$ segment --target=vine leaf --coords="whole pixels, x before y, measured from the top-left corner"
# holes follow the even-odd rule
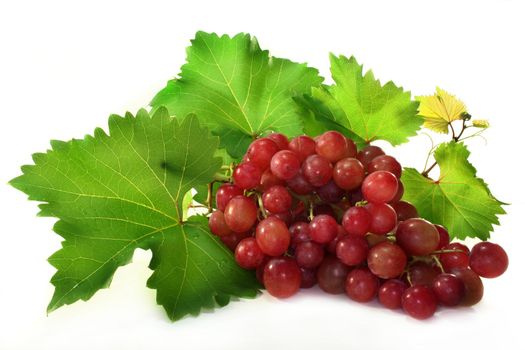
[[[411,100],[410,93],[397,86],[391,81],[382,86],[370,70],[363,75],[363,67],[359,65],[354,57],[347,58],[343,56],[336,56],[330,54],[331,71],[335,84],[327,87],[313,88],[312,93],[313,98],[320,102],[329,113],[323,113],[325,120],[334,121],[342,127],[357,135],[356,143],[362,140],[367,143],[376,140],[386,140],[394,146],[408,141],[408,137],[416,135],[423,120],[417,116],[417,102]]]
[[[255,295],[257,285],[253,276],[236,265],[232,256],[223,250],[219,242],[209,234],[201,219],[183,222],[183,197],[191,188],[210,182],[221,165],[221,159],[214,156],[219,141],[201,126],[194,115],[179,120],[169,116],[167,110],[160,108],[152,117],[143,109],[135,117],[129,113],[124,117],[114,115],[109,117],[109,135],[101,129],[96,129],[94,135],[67,142],[51,141],[52,150],[32,156],[35,164],[22,167],[23,174],[10,182],[13,186],[29,195],[29,199],[42,202],[40,215],[59,218],[53,230],[63,237],[62,248],[50,257],[49,261],[57,270],[51,281],[56,289],[47,310],[52,311],[64,305],[91,298],[99,289],[108,287],[117,268],[129,263],[136,248],[153,249],[152,267],[156,268],[149,285],[157,288],[158,299],[173,320],[188,313],[195,314],[203,307],[213,307],[216,297],[225,305],[231,296],[248,297]],[[166,284],[179,290],[179,301],[175,304],[163,297]],[[177,263],[181,258],[189,263],[168,272],[161,267]],[[198,271],[191,263],[198,260],[207,262],[209,266]],[[205,258],[200,251],[213,247]],[[215,261],[221,261],[221,267],[213,266]],[[187,294],[188,288],[193,288],[194,294]]]
[[[486,183],[476,176],[476,170],[468,160],[470,153],[464,144],[453,141],[441,144],[435,151],[434,156],[440,169],[440,175],[439,180],[435,181],[421,175],[417,170],[410,168],[405,169],[402,176],[402,181],[405,187],[404,199],[414,204],[422,217],[434,223],[444,225],[452,236],[461,239],[468,237],[475,237],[485,240],[489,238],[495,224],[500,224],[497,215],[506,214],[502,207],[504,203],[496,199],[490,192]]]
[[[183,116],[189,113],[196,113],[201,121],[216,135],[220,136],[222,147],[226,147],[229,153],[235,158],[240,158],[253,138],[268,131],[278,131],[289,136],[300,134],[303,128],[303,123],[292,98],[297,94],[308,93],[313,86],[318,86],[322,81],[317,70],[288,60],[269,56],[268,51],[261,50],[256,39],[247,34],[239,34],[233,37],[198,32],[187,52],[187,63],[182,66],[180,77],[169,81],[166,87],[155,96],[151,103],[154,110],[162,106],[167,107],[171,115]]]
[[[419,107],[419,115],[425,119],[423,126],[431,130],[441,133],[448,133],[448,125],[453,121],[462,119],[467,114],[467,110],[465,104],[455,96],[442,89],[437,86],[435,95],[427,96],[419,96],[415,99],[420,102]]]

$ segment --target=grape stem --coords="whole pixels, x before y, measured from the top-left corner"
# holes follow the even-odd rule
[[[445,271],[439,259],[436,255],[432,255],[432,257],[436,265],[438,266],[442,273],[445,273]]]
[[[212,206],[213,190],[213,186],[215,182],[216,181],[213,181],[207,185],[207,196],[206,201],[205,203],[208,210],[208,214],[210,214],[212,211]]]
[[[225,183],[226,182],[230,182],[231,180],[230,176],[224,175],[226,174],[219,173],[215,173],[213,179],[214,177],[214,182],[221,182]]]
[[[267,214],[266,209],[265,209],[263,204],[262,197],[260,194],[261,193],[256,193],[257,201],[259,206],[259,210],[263,218],[267,218]]]

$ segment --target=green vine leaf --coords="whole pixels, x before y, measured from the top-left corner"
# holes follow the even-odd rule
[[[311,87],[319,85],[322,81],[317,70],[285,59],[271,57],[268,52],[261,50],[256,39],[247,34],[239,34],[233,37],[198,32],[187,52],[187,62],[181,69],[180,78],[169,81],[166,87],[155,96],[151,103],[154,110],[162,106],[167,107],[171,115],[182,116],[195,112],[200,119],[216,135],[220,136],[222,147],[226,147],[229,153],[235,158],[240,158],[253,138],[267,131],[278,131],[289,136],[294,136],[302,132],[303,126],[301,115],[297,112],[292,96],[309,92]]]
[[[408,137],[416,135],[423,121],[417,114],[418,103],[411,100],[410,93],[390,82],[383,85],[376,79],[370,70],[363,75],[362,65],[359,65],[354,57],[347,58],[343,56],[330,55],[331,73],[336,85],[315,89],[311,92],[315,98],[323,103],[326,109],[330,111],[328,119],[333,120],[341,126],[354,133],[367,143],[377,140],[386,140],[394,146],[408,141]]]
[[[61,249],[48,259],[57,270],[51,281],[56,289],[47,310],[52,311],[64,305],[91,298],[99,289],[108,287],[117,268],[129,263],[136,248],[154,250],[153,267],[169,265],[184,257],[189,263],[164,275],[165,270],[156,270],[151,280],[166,279],[163,283],[150,282],[151,286],[163,288],[165,284],[181,280],[179,301],[175,304],[163,298],[163,290],[157,290],[159,301],[174,320],[188,313],[195,314],[203,307],[208,308],[215,305],[211,300],[218,297],[223,305],[229,296],[250,297],[256,294],[257,284],[252,274],[237,267],[231,254],[221,252],[209,259],[220,259],[223,265],[221,271],[211,268],[197,272],[190,262],[201,258],[199,251],[213,245],[221,247],[201,223],[196,229],[195,221],[183,222],[183,197],[192,188],[210,182],[221,165],[221,159],[214,156],[219,141],[201,126],[194,115],[179,120],[168,116],[167,110],[160,108],[152,117],[143,109],[134,117],[129,113],[124,117],[114,115],[109,118],[109,134],[97,128],[94,135],[68,142],[52,141],[52,149],[44,154],[40,153],[33,156],[34,164],[22,167],[23,174],[10,182],[13,186],[29,195],[29,199],[42,202],[40,215],[59,218],[53,229],[64,238]],[[198,288],[194,296],[185,292],[189,285]],[[202,283],[219,279],[221,283]]]
[[[506,214],[502,207],[504,203],[498,200],[492,195],[484,181],[476,176],[476,170],[468,160],[470,153],[463,143],[452,142],[443,143],[436,149],[434,156],[440,169],[439,180],[435,181],[421,175],[417,170],[410,168],[405,169],[402,176],[402,181],[405,187],[403,199],[413,203],[422,217],[434,223],[443,225],[448,229],[451,236],[461,239],[468,237],[475,237],[485,240],[489,238],[495,224],[500,224],[497,215]]]

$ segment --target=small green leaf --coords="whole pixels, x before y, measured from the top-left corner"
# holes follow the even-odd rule
[[[406,168],[403,173],[402,178],[405,190],[403,199],[413,203],[422,217],[434,223],[444,225],[452,236],[461,239],[468,237],[475,237],[485,240],[489,238],[495,224],[500,224],[497,215],[506,213],[502,207],[502,202],[498,200],[492,195],[484,181],[476,176],[476,170],[468,160],[470,153],[462,143],[451,142],[442,144],[436,149],[434,156],[440,168],[440,175],[439,180],[435,181],[421,175],[416,169]]]
[[[175,234],[164,235],[163,239],[156,240],[153,247],[153,257],[150,267],[155,271],[147,282],[149,287],[157,290],[157,302],[164,307],[170,319],[176,320],[188,314],[197,315],[202,308],[210,309],[218,305],[223,306],[228,303],[231,295],[247,297],[255,297],[257,292],[254,288],[257,282],[253,273],[239,268],[230,251],[215,237],[209,233],[207,219],[201,216],[194,216],[185,224],[176,228]]]
[[[410,93],[390,82],[383,85],[376,79],[370,70],[363,76],[362,66],[358,64],[354,57],[347,58],[343,56],[330,55],[332,76],[336,84],[324,91],[314,89],[314,93],[323,98],[323,102],[330,110],[334,120],[343,127],[350,130],[361,138],[368,142],[380,139],[388,141],[394,146],[408,141],[408,137],[416,134],[422,123],[422,119],[417,116],[418,103],[411,100]]]
[[[189,113],[196,113],[206,126],[221,138],[221,146],[226,148],[234,158],[240,158],[253,138],[267,131],[276,131],[293,136],[301,133],[303,126],[301,116],[297,113],[292,96],[310,91],[311,87],[319,85],[322,80],[317,70],[288,60],[269,56],[268,51],[261,50],[256,39],[247,34],[239,34],[233,37],[198,32],[187,52],[187,62],[182,68],[179,79],[170,80],[166,87],[155,96],[151,103],[154,110],[166,105],[171,115],[183,116]]]
[[[195,235],[201,240],[191,239],[194,249],[188,250],[180,235],[196,230],[183,223],[183,197],[191,189],[210,182],[221,165],[221,159],[214,156],[219,141],[200,126],[196,117],[191,115],[181,120],[170,117],[165,109],[161,108],[151,117],[142,109],[135,118],[129,113],[124,117],[112,115],[109,119],[109,135],[100,129],[95,130],[95,135],[67,142],[53,141],[51,151],[33,156],[35,164],[22,167],[23,174],[10,182],[13,186],[29,195],[29,199],[42,202],[40,215],[59,218],[53,230],[64,238],[61,249],[50,257],[49,261],[57,270],[51,281],[56,289],[49,306],[50,311],[79,300],[87,300],[97,291],[108,286],[117,268],[129,262],[135,249],[160,249],[164,242],[178,242],[169,253],[165,252],[162,257],[169,260],[182,253],[192,260],[201,258],[191,256],[199,247],[205,250],[210,243],[203,226]],[[244,284],[237,288],[214,290],[215,284],[206,284],[208,295],[252,296],[258,286],[251,283],[252,277],[248,276]],[[199,299],[183,294],[180,299],[181,310],[169,310],[174,316],[211,306],[208,300]],[[193,269],[177,269],[164,277],[177,279],[183,276],[186,284],[196,285],[215,276],[204,276]],[[247,275],[242,269],[230,266],[220,275],[224,283],[235,282]],[[228,260],[225,256],[221,251],[219,258]],[[210,264],[217,258],[211,255]],[[207,271],[215,273],[211,265]]]

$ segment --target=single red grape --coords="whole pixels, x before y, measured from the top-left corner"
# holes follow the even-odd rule
[[[362,164],[357,159],[353,158],[343,158],[336,163],[333,172],[333,178],[336,184],[343,189],[348,191],[353,190],[360,187],[365,177],[365,170]]]
[[[257,243],[261,249],[266,255],[273,256],[279,256],[286,252],[290,244],[291,238],[290,233],[285,223],[281,220],[275,217],[268,217],[259,223],[256,229],[256,236]]]
[[[257,219],[257,207],[253,199],[243,196],[235,196],[227,204],[225,209],[224,216],[226,223],[232,231],[237,232],[245,232],[251,229],[255,223]]]
[[[346,235],[344,238],[340,239],[336,246],[336,254],[339,259],[345,264],[351,266],[359,265],[367,259],[368,249],[368,245],[364,237],[360,236],[350,235]]]
[[[298,265],[302,267],[311,269],[317,267],[322,261],[324,257],[324,252],[323,248],[319,243],[311,242],[306,242],[300,243],[295,247],[295,251],[294,255]]]
[[[402,168],[400,164],[394,157],[386,155],[381,155],[376,157],[368,164],[367,169],[368,173],[379,171],[386,171],[390,172],[395,175],[399,180],[400,176],[401,178]]]
[[[209,227],[211,232],[216,235],[220,237],[221,236],[225,236],[233,233],[232,231],[226,223],[223,212],[219,210],[216,210],[210,215],[209,220]]]
[[[412,218],[399,223],[396,233],[396,242],[404,249],[407,254],[412,255],[420,256],[429,254],[436,250],[439,244],[439,234],[434,225],[424,219],[416,218]]]
[[[369,231],[372,219],[370,214],[368,210],[363,207],[352,207],[347,210],[343,216],[342,221],[342,225],[348,234],[354,235],[365,236]]]
[[[405,282],[397,279],[389,279],[382,284],[377,295],[380,303],[385,307],[392,310],[399,309],[401,308],[401,299],[405,291],[408,287]]]
[[[369,203],[365,207],[368,212],[369,212],[371,219],[369,230],[369,232],[376,234],[385,234],[391,232],[396,227],[397,223],[397,216],[395,211],[390,205],[386,204],[382,204]]]
[[[299,290],[301,283],[301,272],[297,264],[293,259],[286,257],[276,257],[278,258],[273,258],[266,263],[263,274],[264,285],[267,291],[273,296],[279,298],[286,298],[291,296]]]
[[[300,268],[301,272],[301,288],[305,289],[313,287],[317,282],[316,274],[316,270],[312,269]]]
[[[317,193],[321,200],[327,203],[336,203],[342,200],[345,194],[344,190],[337,186],[334,181],[331,181],[326,184],[316,189],[316,193]]]
[[[289,146],[289,150],[290,150],[296,153],[300,161],[302,162],[310,155],[315,154],[316,143],[311,137],[303,135],[294,138],[290,141]]]
[[[456,243],[451,243],[440,249],[449,251],[453,250],[457,251],[455,252],[440,253],[439,258],[440,262],[443,268],[446,272],[450,272],[452,269],[465,268],[469,267],[469,257],[470,251],[468,247],[460,243],[454,242]]]
[[[386,241],[373,246],[369,251],[367,260],[369,269],[371,270],[373,274],[381,278],[386,279],[398,277],[404,270],[407,263],[407,257],[403,250],[397,245],[390,242]]]
[[[434,225],[438,231],[440,239],[439,238],[439,242],[438,249],[442,249],[447,245],[450,243],[450,237],[448,232],[443,226],[439,225]]]
[[[364,267],[360,267],[354,269],[348,274],[345,285],[345,290],[347,295],[352,299],[359,302],[368,302],[372,300],[377,294],[379,287],[379,280],[368,268]]]
[[[384,306],[389,309],[397,309],[401,308],[402,304],[402,296],[405,291],[408,287],[404,282],[398,279],[389,279],[383,283],[379,289],[378,294],[378,298],[380,303]]]
[[[402,306],[405,312],[414,318],[422,320],[431,317],[435,312],[437,308],[437,299],[433,293],[431,288],[422,285],[418,285],[407,288],[403,294],[402,299]]]
[[[470,256],[470,268],[480,276],[487,278],[494,278],[500,276],[506,271],[509,262],[508,257],[504,249],[499,245],[489,242],[480,242],[473,247]]]
[[[460,305],[467,306],[471,306],[477,304],[482,298],[484,293],[484,289],[482,281],[478,275],[475,272],[468,268],[457,268],[459,269],[454,269],[450,272],[459,278],[463,281],[465,289],[465,294],[461,300]]]
[[[284,150],[288,149],[289,143],[288,138],[284,135],[280,133],[271,133],[265,137],[275,142],[278,146],[280,150]]]
[[[286,182],[285,181],[280,179],[271,172],[271,169],[267,168],[263,173],[261,177],[260,184],[258,187],[259,191],[263,192],[276,185],[285,186]]]
[[[368,165],[373,159],[377,157],[385,154],[383,150],[379,147],[371,145],[369,145],[365,147],[357,154],[357,159],[362,163],[365,168],[365,170],[368,166]]]
[[[327,131],[318,137],[316,141],[316,153],[321,156],[327,159],[331,162],[336,162],[341,159],[344,158],[347,153],[348,146],[346,137],[340,133],[336,131]]]
[[[318,187],[322,186],[329,182],[332,177],[332,172],[333,167],[329,160],[316,154],[307,157],[302,165],[302,174],[311,185]]]
[[[334,239],[337,235],[338,225],[336,221],[332,216],[324,214],[316,215],[312,220],[309,225],[310,233],[312,240],[318,243],[327,243]]]
[[[253,163],[240,163],[235,169],[233,175],[233,179],[235,184],[242,189],[251,189],[255,188],[260,184],[262,173],[258,166]]]
[[[459,304],[463,298],[465,294],[465,286],[462,280],[458,277],[452,274],[444,273],[437,276],[433,282],[432,287],[433,291],[437,298],[440,303],[446,306],[455,306]]]
[[[413,218],[419,218],[419,215],[416,208],[410,203],[405,201],[399,201],[397,202],[391,204],[391,205],[394,209],[395,210],[397,215],[397,219],[399,222],[407,220]]]
[[[268,168],[269,168],[271,159],[275,153],[279,151],[279,147],[275,142],[268,138],[261,138],[252,142],[248,149],[246,153],[245,160],[256,165],[263,171]]]
[[[301,164],[296,154],[291,151],[287,150],[281,150],[275,154],[272,158],[270,166],[272,173],[281,179],[285,180],[289,180],[296,176],[300,169]]]
[[[241,240],[238,244],[235,250],[235,259],[239,266],[246,269],[254,269],[258,267],[263,261],[265,255],[257,244],[255,238],[249,237]]]
[[[341,262],[333,256],[326,256],[320,266],[318,267],[316,277],[320,288],[324,291],[331,294],[340,294],[344,292],[345,288],[345,283],[347,275],[350,269],[349,267]]]
[[[361,188],[363,196],[368,202],[377,203],[386,203],[392,200],[395,196],[397,192],[398,188],[398,181],[394,174],[386,171],[377,171],[370,174],[363,180]]]
[[[287,189],[283,186],[275,185],[277,186],[273,186],[263,193],[262,198],[263,204],[265,209],[272,213],[281,213],[290,210],[292,203],[292,198]]]

